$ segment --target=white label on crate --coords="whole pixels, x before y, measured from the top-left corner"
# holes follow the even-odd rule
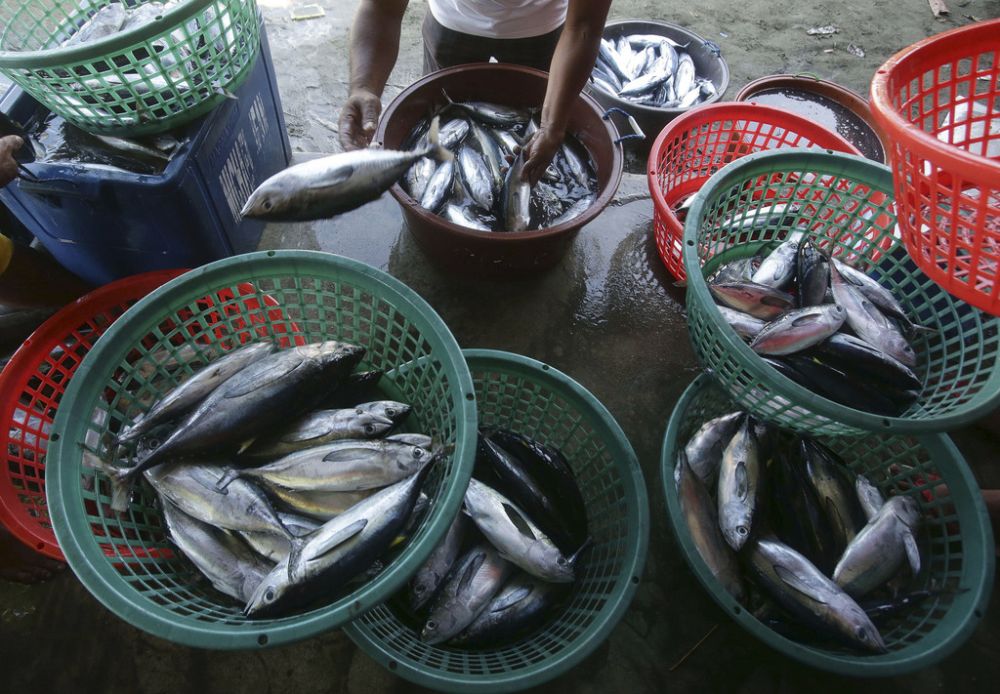
[[[269,123],[266,114],[262,97],[259,93],[254,100],[249,111],[249,118],[250,125],[257,148],[258,153],[262,150],[267,136]]]
[[[255,188],[254,159],[243,130],[237,136],[230,154],[220,172],[220,178],[224,194],[235,224],[241,222],[240,211]]]

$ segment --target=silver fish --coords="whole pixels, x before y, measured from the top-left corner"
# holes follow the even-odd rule
[[[724,450],[718,478],[718,511],[720,528],[726,541],[735,551],[739,551],[752,533],[754,516],[757,510],[761,484],[761,469],[756,438],[747,416]]]
[[[75,46],[105,38],[119,32],[122,28],[127,16],[127,9],[123,4],[112,2],[102,7],[79,27],[74,33],[61,43],[61,47]]]
[[[329,520],[345,512],[352,507],[375,493],[374,489],[355,492],[328,492],[305,490],[289,490],[276,486],[269,490],[271,494],[287,508],[298,514],[323,521]]]
[[[456,167],[454,161],[446,161],[440,164],[428,183],[420,200],[420,206],[432,212],[437,212],[440,207],[451,193],[454,187]]]
[[[492,135],[503,150],[505,154],[514,155],[524,145],[511,131],[500,129],[491,130]]]
[[[222,383],[250,364],[260,360],[273,351],[273,343],[258,342],[232,351],[213,361],[176,387],[156,403],[141,418],[125,429],[118,437],[118,442],[123,443],[133,440],[149,431],[156,426],[181,416],[195,407]]]
[[[714,282],[709,284],[709,289],[715,298],[727,306],[755,317],[767,320],[771,320],[794,307],[794,301],[791,295],[779,290],[751,282]]]
[[[881,636],[869,618],[853,599],[798,552],[772,538],[764,538],[754,543],[749,554],[750,564],[762,587],[783,607],[818,630],[853,646],[875,653],[883,653],[887,650]]]
[[[443,216],[449,221],[457,225],[481,231],[491,231],[490,227],[469,209],[460,205],[447,203],[443,211]]]
[[[370,148],[341,153],[301,163],[288,168],[267,179],[252,193],[241,212],[241,216],[276,221],[305,221],[326,218],[348,211],[377,198],[405,174],[410,167],[421,159],[428,156],[446,163],[453,159],[452,153],[438,144],[438,122],[436,117],[431,126],[428,147],[412,151],[401,151]]]
[[[470,147],[462,147],[458,154],[458,164],[461,175],[461,180],[473,201],[483,210],[490,210],[493,206],[493,192],[491,175],[482,157]]]
[[[504,177],[503,168],[505,164],[505,159],[496,140],[482,127],[474,123],[471,125],[472,141],[476,148],[482,156],[485,163],[489,169],[493,185],[493,191],[498,192],[504,184]]]
[[[504,127],[509,128],[523,125],[530,119],[530,115],[527,111],[520,109],[493,103],[476,101],[455,102],[442,89],[442,93],[447,101],[449,106],[460,109],[483,124],[495,127]]]
[[[676,69],[674,75],[674,87],[677,93],[681,97],[696,88],[695,86],[696,72],[693,61],[688,54],[684,53],[679,55]]]
[[[759,354],[774,355],[786,355],[804,350],[823,341],[838,331],[845,321],[846,313],[840,305],[822,305],[791,310],[765,326],[750,343],[750,347]]]
[[[553,227],[570,221],[577,218],[593,205],[595,199],[592,195],[587,195],[574,203],[558,216],[552,220],[548,226]]]
[[[686,455],[682,452],[679,456],[674,476],[681,512],[686,522],[690,537],[703,560],[711,573],[734,599],[742,601],[744,592],[735,555],[721,534],[714,504],[708,492],[689,465]]]
[[[168,501],[161,506],[169,538],[212,584],[217,590],[242,602],[247,600],[271,569],[270,565],[258,556],[237,537],[230,533],[190,517]]]
[[[464,140],[470,131],[470,125],[468,121],[462,118],[458,118],[448,121],[441,129],[439,135],[440,145],[446,149],[454,151]]]
[[[700,99],[700,90],[696,87],[686,92],[679,100],[677,107],[684,109],[689,108],[697,103]]]
[[[868,478],[863,475],[858,474],[855,479],[855,490],[857,498],[867,521],[873,520],[878,514],[885,501],[880,491]]]
[[[587,165],[573,149],[565,144],[563,144],[559,151],[561,158],[565,162],[567,171],[570,175],[580,186],[589,187],[590,177],[589,170]]]
[[[616,49],[607,40],[602,38],[599,49],[599,55],[613,72],[615,76],[623,83],[629,80],[630,76],[626,73],[626,69]]]
[[[273,564],[284,560],[291,551],[292,545],[285,536],[275,533],[248,531],[243,531],[238,533],[253,551]],[[285,527],[296,537],[304,537],[319,527],[320,523],[316,520],[296,515],[278,512],[278,515]],[[264,573],[268,573],[273,567],[269,565]],[[242,599],[247,600],[249,595]]]
[[[684,449],[687,462],[701,481],[706,484],[712,481],[717,473],[722,460],[723,452],[741,424],[744,413],[740,412],[733,412],[704,422],[688,441]]]
[[[762,260],[759,256],[753,256],[729,262],[721,266],[711,277],[711,283],[715,284],[733,282],[748,282],[759,267]],[[687,199],[693,202],[694,196]]]
[[[406,176],[407,190],[412,198],[420,201],[431,179],[437,169],[438,165],[434,160],[429,157],[425,157],[421,159],[408,170]]]
[[[833,257],[832,261],[844,280],[852,285],[866,298],[885,314],[903,321],[907,324],[911,324],[902,306],[890,291],[868,275]]]
[[[538,578],[559,583],[572,582],[574,575],[574,559],[564,557],[555,544],[534,525],[520,509],[497,491],[473,478],[465,494],[465,510],[480,530],[500,552],[501,556]]]
[[[434,596],[457,560],[466,537],[470,531],[468,518],[460,512],[452,522],[444,537],[414,575],[410,583],[410,608],[417,612]]]
[[[503,185],[501,202],[504,215],[504,231],[517,232],[526,230],[530,223],[530,211],[531,185],[523,176],[524,157],[522,151],[517,156],[508,171]]]
[[[835,301],[846,310],[846,322],[858,337],[872,345],[906,365],[911,367],[916,365],[916,354],[898,329],[866,298],[851,284],[844,279],[835,262],[831,267],[831,284]]]
[[[480,543],[462,558],[441,591],[421,632],[421,640],[432,645],[444,642],[455,636],[471,624],[489,605],[493,597],[498,593],[513,570],[513,565],[504,559],[496,549],[487,543]]]
[[[920,509],[916,500],[908,496],[894,496],[884,503],[876,516],[862,529],[848,546],[834,570],[833,580],[854,598],[861,597],[884,584],[908,561],[913,575],[919,573],[921,564],[919,550],[914,533],[920,522]]]
[[[762,262],[751,278],[753,282],[778,289],[782,289],[794,279],[796,274],[798,251],[802,236],[801,232],[793,233],[767,256]]]
[[[808,439],[803,439],[800,448],[809,482],[815,493],[821,509],[828,520],[837,548],[844,548],[852,541],[867,521],[858,501],[854,488],[847,480],[847,470],[840,461],[835,459],[832,453],[817,443]]]
[[[718,309],[724,318],[739,336],[751,340],[758,335],[765,325],[765,321],[723,305],[719,305]]]
[[[521,572],[511,578],[470,625],[449,642],[456,645],[488,645],[496,643],[510,642],[512,637],[528,632],[542,620],[555,604],[560,594],[559,586],[537,579]]]

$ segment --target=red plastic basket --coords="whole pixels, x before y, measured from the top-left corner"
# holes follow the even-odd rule
[[[843,137],[803,117],[782,109],[751,103],[722,103],[703,106],[692,110],[675,119],[662,130],[653,145],[649,159],[648,183],[654,204],[654,233],[659,255],[670,273],[679,280],[685,280],[682,246],[684,225],[673,208],[690,195],[695,195],[712,175],[727,164],[749,154],[763,150],[793,147],[817,147],[855,154],[861,153]]]
[[[49,434],[61,398],[80,362],[110,325],[138,300],[167,281],[180,274],[184,270],[166,270],[146,273],[125,278],[97,289],[57,312],[35,331],[15,353],[0,375],[0,439],[6,462],[0,478],[0,520],[18,539],[46,556],[63,559],[49,520],[45,492],[45,452],[48,446]]]
[[[975,307],[1000,316],[1000,19],[981,22],[932,36],[894,55],[877,72],[871,86],[871,112],[886,138],[887,155],[893,169],[898,222],[906,248],[916,264],[945,290]]]

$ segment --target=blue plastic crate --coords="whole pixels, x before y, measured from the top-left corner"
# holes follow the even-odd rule
[[[255,250],[265,227],[262,221],[241,219],[239,212],[251,192],[267,178],[288,166],[291,153],[267,39],[262,25],[260,56],[247,82],[214,111],[175,134],[187,140],[160,175],[143,175],[83,165],[33,163],[28,166],[40,181],[18,180],[0,191],[0,198],[15,216],[62,265],[96,286],[124,276],[150,270],[196,266],[231,255]],[[0,100],[0,109],[18,121],[26,121],[42,107],[16,86]]]

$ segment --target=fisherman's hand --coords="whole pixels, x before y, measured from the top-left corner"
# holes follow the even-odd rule
[[[4,186],[17,177],[18,170],[16,161],[14,157],[14,153],[23,146],[23,140],[18,136],[14,135],[11,135],[0,138],[0,187]]]
[[[357,90],[352,92],[342,110],[339,121],[339,136],[340,142],[345,151],[361,149],[369,145],[375,132],[382,106],[380,98],[372,92],[365,90]]]
[[[525,146],[525,162],[523,170],[523,175],[533,187],[538,182],[562,144],[565,136],[565,132],[556,130],[550,126],[543,125],[536,132]]]

